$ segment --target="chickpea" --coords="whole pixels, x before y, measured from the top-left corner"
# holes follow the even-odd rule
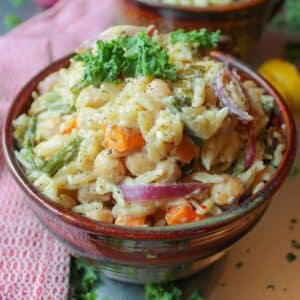
[[[146,90],[146,94],[147,94],[152,97],[159,102],[164,98],[170,96],[174,95],[173,94],[170,88],[167,83],[160,79],[154,79],[154,80],[150,82],[147,86]]]
[[[123,164],[120,159],[113,158],[108,155],[106,151],[101,151],[98,155],[95,160],[94,165],[94,172],[96,175],[101,177],[110,182],[115,184],[119,183],[124,179],[125,173],[125,168]]]
[[[154,170],[156,166],[156,163],[150,160],[148,157],[147,153],[143,152],[137,152],[126,157],[125,164],[127,168],[132,175],[137,176],[141,175],[148,171]]]
[[[224,181],[217,183],[216,183],[212,186],[211,193],[211,197],[217,205],[224,206],[231,205],[237,202],[241,196],[242,196],[245,191],[245,189],[241,181],[232,176],[228,175],[224,175]]]

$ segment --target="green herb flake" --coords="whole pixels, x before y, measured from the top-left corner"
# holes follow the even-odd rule
[[[198,290],[194,290],[192,294],[186,299],[190,300],[203,300],[203,298]]]
[[[236,263],[235,266],[236,269],[241,269],[243,267],[244,263],[241,261],[240,261]]]
[[[287,262],[288,261],[290,263],[294,262],[297,258],[297,257],[294,253],[290,252],[286,255]]]
[[[220,287],[227,287],[227,283],[223,282],[221,284],[220,282]]]
[[[172,44],[179,43],[186,43],[195,44],[198,48],[209,51],[217,47],[219,40],[220,36],[220,32],[219,30],[214,32],[209,33],[206,29],[195,30],[191,31],[188,32],[181,29],[178,30],[171,33],[171,42]]]
[[[276,286],[273,284],[268,284],[266,287],[267,289],[274,290],[276,289]]]
[[[11,4],[15,6],[16,7],[20,7],[25,4],[26,0],[10,0]]]
[[[262,103],[262,106],[265,113],[267,113],[271,112],[272,108],[273,110],[274,105],[273,101],[266,101]]]
[[[289,175],[290,177],[294,177],[297,176],[298,172],[299,174],[299,169],[298,165],[294,164],[293,165],[290,171]]]
[[[75,91],[82,86],[89,85],[99,85],[103,82],[119,83],[123,78],[145,76],[151,76],[158,78],[173,80],[177,79],[176,66],[169,63],[169,57],[167,51],[157,42],[153,40],[146,33],[144,29],[134,36],[121,36],[116,39],[109,41],[104,41],[98,40],[96,44],[96,49],[87,51],[74,57],[74,61],[81,61],[84,65],[84,75],[82,83],[77,84]]]
[[[293,240],[292,239],[291,244],[294,249],[300,249],[300,242],[296,241],[298,240]]]
[[[298,222],[299,221],[295,218],[291,218],[290,221],[291,224],[297,224]]]
[[[177,287],[174,284],[170,283],[157,284],[153,283],[149,283],[145,285],[145,299],[148,300],[179,300],[181,299],[182,291]]]
[[[5,26],[5,27],[10,28],[11,28],[15,27],[21,23],[22,23],[23,20],[18,16],[13,14],[8,13],[4,15],[3,22]]]

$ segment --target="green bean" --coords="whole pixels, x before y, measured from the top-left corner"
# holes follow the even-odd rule
[[[46,173],[51,177],[53,177],[63,166],[71,161],[77,153],[82,139],[81,137],[77,137],[74,139],[57,153],[50,159],[47,161],[42,169],[42,171]]]

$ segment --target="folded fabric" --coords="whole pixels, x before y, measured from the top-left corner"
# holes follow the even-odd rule
[[[68,291],[69,269],[69,251],[49,233],[45,230],[23,201],[23,194],[16,185],[5,164],[1,144],[0,153],[0,206],[0,300],[12,300],[16,299],[29,300],[51,299],[55,300],[66,299]],[[54,7],[42,14],[28,21],[8,34],[0,38],[0,127],[1,131],[8,110],[11,102],[23,85],[42,68],[49,64],[52,60],[71,52],[81,42],[86,39],[95,38],[100,31],[112,24],[114,17],[113,0],[80,0],[72,1],[64,0],[57,3]]]

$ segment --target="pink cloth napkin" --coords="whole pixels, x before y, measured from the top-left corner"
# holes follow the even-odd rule
[[[0,147],[0,274],[0,300],[12,300],[16,299],[29,300],[51,299],[55,300],[66,299],[68,290],[69,268],[69,251],[49,233],[44,229],[23,201],[23,195],[12,178],[5,164],[1,144]],[[42,14],[33,18],[0,39],[0,129],[2,130],[4,119],[11,102],[18,91],[31,77],[53,60],[70,52],[83,40],[96,37],[99,32],[112,24],[114,12],[113,0],[61,0],[54,7]]]

